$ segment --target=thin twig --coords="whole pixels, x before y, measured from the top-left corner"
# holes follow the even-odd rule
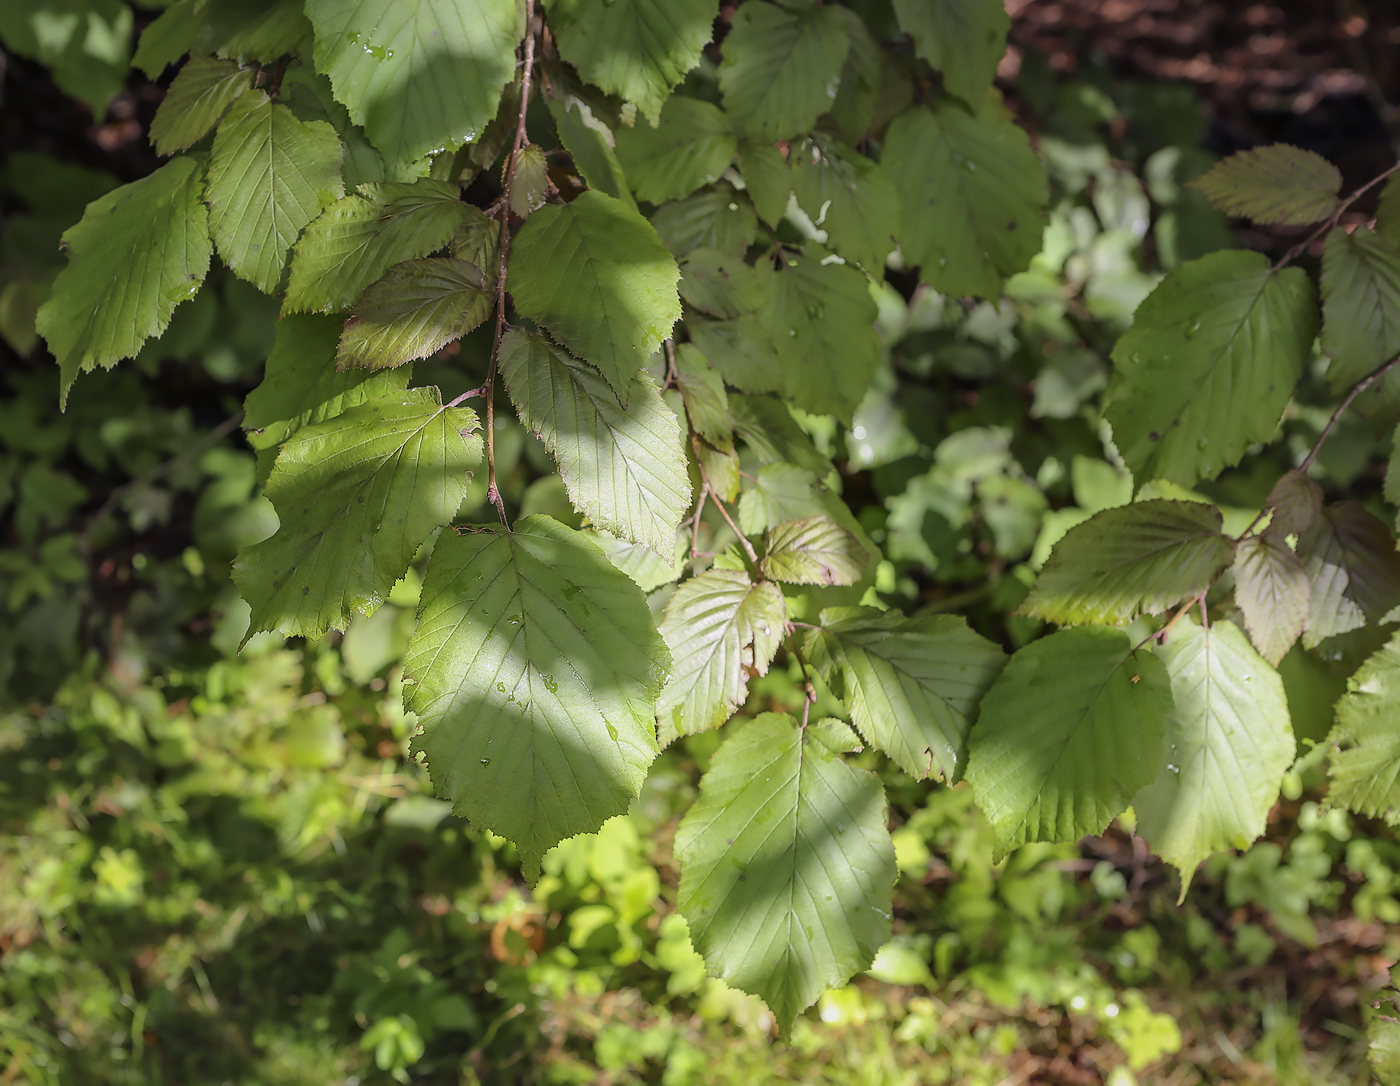
[[[756,551],[746,536],[731,517],[723,501],[711,483],[699,453],[698,443],[701,439],[692,431],[692,447],[696,454],[695,460],[702,482],[702,490],[712,498],[715,506],[737,537],[755,570],[760,562]]]
[[[1287,251],[1284,256],[1274,263],[1271,270],[1276,271],[1290,263],[1322,236],[1336,228],[1342,214],[1360,197],[1400,169],[1399,161],[1358,188],[1337,206],[1330,217],[1304,240]]]
[[[662,388],[679,388],[679,378],[674,341],[668,338],[664,343],[667,360],[667,370],[666,381]]]
[[[1329,436],[1341,416],[1360,394],[1400,363],[1400,356],[1397,356],[1358,382],[1334,412],[1298,470],[1305,474],[1311,466],[1325,441]]]
[[[816,701],[817,695],[806,664],[791,627],[793,623],[789,623],[789,629],[787,633],[789,644],[789,651],[798,663],[802,674],[805,693],[801,726],[804,730],[808,723],[810,708]]]
[[[701,524],[701,519],[704,507],[708,494],[708,488],[702,484],[693,518],[691,556],[692,560],[699,556],[698,541]]]
[[[486,395],[489,390],[489,386],[485,384],[464,392],[447,403],[446,407],[451,408],[456,407],[460,404],[468,399]]]
[[[1200,602],[1203,606],[1206,593],[1203,592],[1186,601],[1163,627],[1147,636],[1133,648],[1131,652],[1136,652],[1154,639],[1164,643],[1167,636],[1184,615],[1188,613],[1191,607]]]

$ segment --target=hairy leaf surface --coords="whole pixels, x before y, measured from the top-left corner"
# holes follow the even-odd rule
[[[448,343],[474,330],[490,313],[496,299],[477,265],[457,258],[428,258],[400,263],[364,292],[346,322],[336,359],[340,368],[383,369],[431,356]]]

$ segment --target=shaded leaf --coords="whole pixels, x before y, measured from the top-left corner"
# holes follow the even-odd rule
[[[1400,602],[1400,554],[1386,525],[1356,502],[1342,502],[1324,508],[1315,526],[1299,538],[1297,550],[1311,584],[1310,609],[1302,641],[1310,649],[1326,638],[1383,620]]]
[[[793,187],[793,181],[788,159],[783,152],[769,142],[745,141],[738,147],[738,166],[755,209],[764,222],[774,227],[784,219]]]
[[[579,173],[591,188],[597,189],[635,209],[635,202],[616,154],[614,132],[596,117],[588,104],[580,97],[566,92],[549,99],[549,108],[562,144],[570,154]]]
[[[383,369],[431,356],[451,341],[469,333],[485,320],[495,304],[494,292],[488,289],[480,268],[467,261],[453,258],[430,258],[400,263],[364,292],[347,320],[336,357],[339,368]]]
[[[1400,637],[1396,637],[1368,659],[1348,682],[1348,691],[1336,704],[1336,723],[1328,737],[1330,782],[1327,805],[1349,809],[1367,817],[1381,818],[1391,825],[1400,825]]]
[[[234,62],[205,57],[192,57],[181,69],[171,84],[151,123],[149,135],[153,146],[162,156],[185,149],[202,139],[218,122],[230,105],[251,87],[253,71]]]
[[[800,206],[829,237],[832,248],[877,279],[883,277],[886,258],[896,246],[901,224],[898,192],[876,163],[852,150],[817,136],[793,146],[791,181]]]
[[[730,320],[711,320],[697,315],[687,315],[685,323],[693,343],[731,385],[750,393],[777,392],[783,389],[782,364],[771,335],[756,313],[747,313]],[[766,299],[766,286],[759,300],[761,306]],[[683,278],[682,291],[687,289]]]
[[[742,258],[715,249],[695,249],[690,251],[681,267],[680,296],[688,305],[719,318],[736,318],[761,308],[767,300],[767,283],[770,276],[743,262]]]
[[[728,398],[722,378],[692,344],[683,344],[676,352],[678,385],[691,428],[701,435],[710,445],[725,453],[733,452],[733,425],[730,415]]]
[[[711,248],[742,256],[757,235],[758,227],[756,216],[747,196],[739,192],[725,181],[683,200],[666,203],[652,215],[653,225],[669,250],[679,256],[697,248]]]
[[[685,197],[704,185],[715,182],[735,157],[736,143],[729,119],[715,106],[705,101],[678,95],[668,100],[661,112],[658,126],[639,125],[631,128],[621,128],[616,134],[616,151],[630,185],[639,199],[656,204]]]
[[[1243,614],[1250,637],[1261,656],[1275,668],[1302,633],[1308,616],[1311,585],[1303,565],[1281,535],[1271,530],[1261,535],[1241,539],[1237,546],[1232,572],[1235,583],[1235,599]]]
[[[1321,285],[1323,307],[1322,348],[1333,358],[1327,376],[1334,392],[1341,393],[1400,353],[1400,246],[1359,226],[1352,234],[1340,228],[1329,233],[1324,249]]]
[[[1286,144],[1273,144],[1236,153],[1224,159],[1189,184],[1206,195],[1214,206],[1227,213],[1267,224],[1307,225],[1328,218],[1337,206],[1342,177],[1338,169],[1320,155]]]
[[[519,149],[515,158],[515,171],[511,189],[510,210],[518,218],[524,219],[543,205],[554,187],[548,176],[548,162],[542,149],[533,143]]]
[[[944,85],[948,91],[973,104],[981,100],[992,83],[999,62],[1005,52],[1010,20],[1003,0],[893,0],[901,28],[912,37],[918,54],[943,73]]]
[[[1268,529],[1282,536],[1303,534],[1315,524],[1323,507],[1323,492],[1321,486],[1301,472],[1294,470],[1283,474],[1271,490],[1265,504],[1273,513]]]
[[[849,585],[859,580],[870,561],[870,556],[854,535],[826,516],[814,516],[785,522],[770,529],[767,536],[766,553],[761,564],[762,574],[774,580],[795,584]]]

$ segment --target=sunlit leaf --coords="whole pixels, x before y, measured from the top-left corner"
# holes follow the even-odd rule
[[[1303,637],[1304,646],[1311,648],[1327,638],[1381,620],[1400,604],[1400,557],[1388,527],[1358,503],[1342,502],[1324,508],[1315,526],[1299,538],[1297,551],[1311,583],[1309,614]]]
[[[1336,724],[1328,737],[1331,781],[1327,798],[1329,804],[1352,810],[1369,817],[1380,818],[1392,825],[1400,825],[1400,637],[1396,637],[1366,661],[1348,684],[1348,691],[1336,705]]]
[[[1262,657],[1275,668],[1302,633],[1308,616],[1311,587],[1307,573],[1297,556],[1288,546],[1283,535],[1271,530],[1261,535],[1243,538],[1238,544],[1232,570],[1235,587],[1235,599],[1243,614],[1250,637]]]
[[[490,290],[480,269],[468,261],[452,258],[430,258],[400,263],[364,292],[346,321],[336,360],[341,368],[388,368],[431,356],[451,341],[469,333],[487,318],[495,302],[495,292]]]

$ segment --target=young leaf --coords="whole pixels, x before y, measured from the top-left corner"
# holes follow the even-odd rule
[[[337,356],[338,368],[384,369],[431,356],[450,342],[474,330],[490,313],[495,300],[479,267],[467,261],[453,258],[430,258],[400,263],[364,292],[346,321]]]
[[[69,264],[56,278],[49,300],[38,309],[36,325],[60,366],[60,401],[64,402],[78,373],[111,367],[121,359],[134,356],[148,337],[164,333],[176,305],[196,295],[207,273],[211,255],[207,211],[200,198],[204,181],[203,161],[179,156],[139,181],[120,187],[88,204],[81,221],[62,234]]]
[[[1005,52],[1010,20],[1003,0],[895,0],[894,6],[901,28],[913,38],[916,50],[930,65],[943,73],[944,85],[948,91],[974,105],[983,99],[995,76],[997,66]]]
[[[1235,600],[1243,614],[1250,637],[1260,654],[1274,668],[1302,634],[1308,616],[1311,585],[1303,565],[1282,536],[1271,529],[1261,535],[1242,539],[1237,546],[1232,572],[1235,583]]]
[[[1263,833],[1268,814],[1277,799],[1284,774],[1294,762],[1295,748],[1287,700],[1281,677],[1256,654],[1237,626],[1222,620],[1206,631],[1188,619],[1175,627],[1159,654],[1169,675],[1175,707],[1168,718],[1166,763],[1153,781],[1133,799],[1138,831],[1159,855],[1181,871],[1183,900],[1197,866],[1213,852],[1233,848],[1244,850]]]
[[[717,0],[546,0],[550,27],[563,59],[572,64],[587,81],[634,104],[654,124],[672,91],[699,62],[705,45],[710,41],[718,9]]]
[[[835,608],[822,611],[821,628],[807,637],[810,663],[833,689],[844,693],[845,706],[862,735],[918,780],[932,775],[936,767],[950,783],[959,779],[966,763],[967,738],[976,707],[1006,663],[1000,648],[971,631],[960,617],[945,615],[905,617],[896,612],[879,612],[870,608]]]
[[[604,381],[592,369],[539,336],[512,329],[501,342],[500,374],[522,422],[542,440],[556,459],[572,503],[596,525],[651,549],[667,562],[674,558],[677,527],[688,508],[691,494],[681,430],[675,415],[664,403],[656,387],[644,374],[634,373],[626,408],[621,408]]]
[[[1138,308],[1131,327],[1111,353],[1116,369],[1107,392],[1105,414],[1113,428],[1114,439],[1130,470],[1140,480],[1163,478],[1189,486],[1237,463],[1251,444],[1271,439],[1311,350],[1317,326],[1313,287],[1305,272],[1292,267],[1275,273],[1262,253],[1220,251],[1176,268]]]
[[[793,146],[791,180],[800,207],[829,235],[832,248],[877,279],[883,278],[886,257],[896,246],[900,231],[899,195],[880,167],[868,158],[822,137],[815,137]]]
[[[248,91],[230,107],[214,138],[206,196],[210,209],[210,231],[221,255],[234,273],[270,294],[278,288],[291,248],[304,227],[325,207],[343,196],[341,143],[333,128],[325,122],[301,123],[286,106],[272,102],[263,91]]]
[[[771,582],[754,583],[741,571],[713,569],[682,584],[668,603],[660,629],[674,660],[674,670],[656,705],[662,746],[679,736],[694,734],[720,726],[746,700],[748,675],[765,675],[784,633],[787,612],[782,594]]]
[[[542,149],[535,144],[527,144],[516,154],[514,181],[511,191],[510,210],[517,218],[525,219],[544,204],[553,187],[548,175],[548,162]]]
[[[207,57],[193,57],[180,70],[152,120],[149,133],[152,144],[162,156],[188,148],[204,137],[218,122],[230,105],[251,87],[253,71],[236,63]]]
[[[1027,645],[1014,655],[982,701],[977,726],[970,735],[967,775],[978,804],[996,829],[998,855],[1029,841],[1071,841],[1100,832],[1129,805],[1136,793],[1155,778],[1163,762],[1164,736],[1173,704],[1170,682],[1164,664],[1149,652],[1133,651],[1130,637],[1121,631],[1092,626],[1062,630]]]
[[[589,186],[617,199],[635,209],[636,205],[615,151],[615,137],[613,131],[595,116],[588,103],[574,94],[562,92],[560,96],[549,98],[549,108],[562,144],[572,157],[576,168]]]
[[[859,580],[870,562],[870,556],[854,535],[826,516],[814,516],[785,522],[769,530],[765,555],[760,566],[764,575],[774,580],[795,584],[849,585]]]
[[[652,215],[652,224],[668,249],[679,256],[697,248],[711,248],[742,256],[758,234],[757,219],[748,198],[723,181],[712,188],[682,200],[665,204]]]
[[[1290,535],[1300,536],[1313,526],[1321,513],[1323,505],[1323,492],[1321,486],[1301,472],[1294,470],[1284,474],[1272,488],[1265,504],[1273,513],[1268,529],[1282,537]]]
[[[1337,206],[1342,177],[1337,168],[1320,155],[1286,144],[1273,144],[1237,153],[1223,160],[1189,184],[1203,193],[1220,211],[1266,224],[1305,225],[1327,219]]]
[[[1323,307],[1322,348],[1333,358],[1327,374],[1334,392],[1340,393],[1400,353],[1400,246],[1361,227],[1350,233],[1340,228],[1330,232],[1325,245],[1321,281]]]
[[[353,613],[371,613],[404,573],[426,537],[455,516],[484,449],[473,410],[443,408],[436,388],[421,388],[366,401],[325,422],[301,428],[283,447],[265,491],[282,523],[273,536],[240,552],[232,576],[253,610],[248,633],[274,629],[315,640],[331,628],[344,629]]]
[[[1310,609],[1302,643],[1311,649],[1325,639],[1384,619],[1400,602],[1400,554],[1386,525],[1356,502],[1344,502],[1325,507],[1314,527],[1299,539],[1297,551],[1311,583]]]
[[[733,15],[730,31],[724,42],[719,78],[725,109],[742,134],[770,143],[806,132],[833,103],[849,47],[843,20],[833,6],[813,6],[804,11],[787,10],[774,4],[754,3],[741,6]]]
[[[587,191],[567,205],[549,205],[532,216],[521,229],[512,249],[508,288],[520,313],[546,326],[564,346],[598,368],[621,401],[625,401],[635,373],[668,336],[681,311],[676,286],[680,271],[648,222],[624,204],[596,191]]]
[[[417,626],[405,656],[406,704],[423,726],[412,747],[424,754],[437,793],[452,800],[456,812],[518,844],[528,879],[538,878],[541,855],[564,838],[595,830],[608,818],[625,812],[639,790],[657,750],[652,709],[670,661],[640,589],[585,537],[544,515],[522,517],[511,530],[497,528],[444,534],[435,545],[419,602]]]
[[[738,161],[740,173],[746,184],[748,193],[759,216],[769,225],[775,227],[785,217],[793,186],[792,177],[787,156],[770,142],[744,141],[738,148]]]
[[[1018,613],[1065,625],[1087,623],[1123,623],[1143,614],[1157,614],[1209,588],[1232,560],[1233,542],[1221,533],[1222,515],[1215,507],[1196,502],[1152,500],[1104,510],[1070,530],[1057,544]]]
[[[1330,784],[1327,803],[1400,826],[1400,634],[1365,662],[1348,684],[1348,691],[1336,704],[1336,723],[1326,741],[1333,749],[1329,756]]]
[[[782,269],[769,280],[769,300],[760,315],[772,338],[781,363],[786,395],[799,407],[816,414],[830,414],[847,423],[864,396],[879,359],[880,344],[874,325],[877,310],[863,275],[852,267],[839,264],[824,264],[805,256],[788,257]]]
[[[668,100],[661,112],[658,127],[642,125],[619,129],[616,135],[616,153],[637,198],[656,204],[685,197],[704,185],[715,182],[733,160],[737,145],[729,119],[714,104],[678,95]]]
[[[425,156],[473,142],[495,115],[502,89],[514,75],[518,26],[515,0],[461,0],[447,5],[431,0],[363,0],[349,5],[340,0],[306,0],[306,14],[315,29],[314,61],[316,69],[329,75],[337,100],[346,106],[352,120],[363,127],[392,170],[401,170]]]
[[[764,713],[719,747],[702,781],[700,796],[678,828],[675,849],[682,873],[677,904],[712,975],[766,1000],[785,1035],[798,1014],[829,988],[840,986],[869,964],[890,934],[890,896],[896,873],[883,789],[875,775],[850,766],[820,742],[812,742],[787,715]]]
[[[443,247],[479,213],[461,201],[458,185],[424,178],[414,183],[366,184],[358,194],[347,196],[326,208],[307,228],[294,250],[283,312],[329,312],[350,307],[370,285],[396,263],[425,257]]]
[[[767,283],[772,276],[743,262],[742,258],[713,249],[693,249],[681,265],[680,296],[690,306],[717,317],[734,319],[761,308],[767,300]]]
[[[901,114],[889,127],[881,164],[899,196],[903,214],[902,253],[907,263],[920,266],[920,278],[942,293],[1000,298],[1002,278],[1025,269],[1041,247],[1049,189],[1044,167],[1031,148],[1026,132],[1012,121],[1003,106],[982,102],[973,113],[954,100],[943,99],[934,107],[916,106]]]
[[[685,324],[694,345],[715,367],[729,384],[750,393],[779,392],[783,387],[782,364],[771,335],[756,313],[747,313],[733,319],[718,321],[687,314]],[[768,277],[759,276],[758,281],[765,284],[763,292],[757,299],[762,307],[766,302]],[[688,289],[683,278],[681,288],[683,293]]]

